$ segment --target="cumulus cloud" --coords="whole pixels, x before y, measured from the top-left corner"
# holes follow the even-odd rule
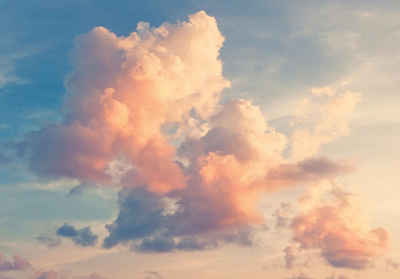
[[[130,186],[144,185],[154,192],[165,192],[185,187],[185,179],[181,169],[175,161],[175,147],[169,143],[168,136],[163,133],[163,127],[169,124],[190,122],[192,112],[203,119],[207,119],[214,110],[223,89],[229,86],[229,82],[222,77],[222,62],[217,58],[224,39],[217,27],[215,19],[202,12],[189,16],[189,21],[175,24],[164,24],[157,28],[151,28],[145,23],[138,23],[137,31],[126,37],[119,37],[104,27],[97,27],[87,34],[78,38],[73,56],[74,72],[65,80],[68,94],[65,106],[66,115],[63,123],[46,127],[30,135],[23,145],[30,151],[31,169],[40,175],[74,177],[82,180],[106,184],[111,184],[112,178],[107,169],[111,163],[122,158],[129,162],[135,168],[127,179]]]
[[[7,260],[5,256],[1,253],[0,254],[0,272],[14,271],[23,270],[29,269],[31,266],[31,264],[25,259],[17,255],[12,258],[14,259],[8,260]]]
[[[217,239],[229,241],[229,238],[240,237],[233,232],[229,233],[221,232],[222,236],[214,235],[203,235],[199,230],[199,226],[194,219],[188,219],[179,208],[173,215],[166,211],[168,201],[165,198],[141,188],[136,189],[125,189],[120,192],[120,210],[119,215],[115,221],[106,227],[110,233],[103,243],[106,248],[112,247],[120,243],[125,243],[133,241],[132,248],[139,251],[146,252],[168,252],[176,250],[200,250],[217,247]],[[191,227],[190,231],[186,231],[187,227]],[[208,218],[205,216],[198,216],[202,218]]]
[[[264,194],[283,188],[330,179],[352,171],[353,167],[344,162],[336,162],[316,155],[320,146],[348,133],[350,117],[360,99],[359,94],[348,91],[337,93],[327,89],[314,89],[312,98],[305,102],[307,110],[297,116],[301,120],[317,115],[317,121],[309,127],[295,128],[292,136],[288,137],[270,126],[260,108],[246,99],[220,101],[222,91],[231,85],[223,76],[219,53],[224,41],[215,19],[202,11],[189,16],[189,21],[152,28],[146,23],[139,23],[136,31],[127,36],[119,36],[103,27],[98,27],[78,38],[72,55],[74,71],[68,76],[65,83],[68,94],[64,106],[65,116],[62,122],[45,127],[27,136],[21,146],[29,156],[31,170],[38,175],[48,177],[69,177],[80,180],[81,185],[113,185],[122,186],[119,196],[119,212],[117,218],[106,226],[108,234],[102,245],[107,249],[119,244],[128,244],[135,250],[145,252],[166,252],[178,250],[197,250],[214,248],[224,243],[252,244],[254,228],[265,228],[264,216],[259,204]],[[326,248],[331,241],[306,240],[309,232],[302,231],[303,225],[295,225],[308,221],[306,213],[293,223],[297,241],[305,249],[309,247],[318,248],[323,243],[323,253],[330,263],[342,267],[346,254],[337,256],[331,248]],[[70,238],[78,245],[86,246],[95,245],[97,238],[88,227],[79,229],[65,223],[57,232],[59,236]],[[330,212],[335,223],[342,224],[342,216],[336,207],[309,212],[323,224],[325,211]],[[368,249],[384,237],[383,230],[370,232],[367,238]],[[365,242],[365,238],[350,230],[350,238]],[[347,235],[333,239],[341,244],[347,244]],[[293,254],[287,249],[287,264],[291,265]],[[354,249],[346,249],[343,253],[354,254]],[[372,251],[367,257],[376,255]]]
[[[337,267],[355,269],[364,269],[370,267],[376,257],[382,254],[386,250],[388,243],[388,232],[382,228],[370,228],[355,205],[351,195],[337,189],[331,192],[330,202],[326,201],[322,204],[317,204],[308,209],[293,220],[292,227],[294,234],[294,239],[304,250],[311,249],[320,249],[322,257],[332,266]]]
[[[345,91],[334,88],[326,87],[325,88],[313,89],[312,92],[314,96],[310,98],[306,98],[300,102],[298,107],[295,113],[296,121],[300,128],[295,128],[291,138],[291,155],[294,160],[300,160],[312,156],[317,153],[323,144],[327,144],[338,138],[348,134],[351,117],[361,99],[361,94],[348,90]]]
[[[77,229],[73,226],[65,223],[64,225],[57,229],[57,235],[62,237],[69,238],[76,244],[80,246],[92,246],[96,245],[98,238],[99,237],[92,232],[90,227],[86,227],[81,229]]]
[[[263,214],[258,205],[263,193],[289,186],[336,176],[352,169],[346,165],[337,163],[324,158],[312,158],[293,164],[285,163],[282,155],[286,140],[285,136],[269,128],[259,108],[244,100],[235,100],[224,105],[209,121],[210,131],[199,138],[190,138],[183,142],[178,153],[183,160],[182,168],[187,179],[187,186],[183,189],[177,189],[163,196],[143,190],[123,190],[120,195],[120,214],[113,224],[107,226],[110,233],[104,243],[106,248],[131,240],[143,240],[137,247],[141,252],[150,250],[163,252],[179,249],[183,250],[212,248],[222,243],[233,242],[248,245],[252,243],[251,229],[264,224]],[[164,214],[166,197],[176,201],[176,210],[172,215]]]

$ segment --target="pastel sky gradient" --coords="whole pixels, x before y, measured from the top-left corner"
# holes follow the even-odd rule
[[[291,279],[398,279],[400,274],[399,176],[400,140],[400,3],[396,1],[349,0],[313,1],[234,0],[230,1],[154,0],[147,1],[65,0],[0,0],[0,212],[0,279],[184,279],[262,278]]]

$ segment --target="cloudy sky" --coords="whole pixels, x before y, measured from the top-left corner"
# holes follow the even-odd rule
[[[180,279],[265,278],[288,279],[398,279],[400,272],[400,224],[398,160],[400,156],[400,78],[400,3],[396,1],[355,0],[347,1],[276,1],[270,0],[232,1],[152,0],[148,1],[64,0],[0,0],[0,279]]]

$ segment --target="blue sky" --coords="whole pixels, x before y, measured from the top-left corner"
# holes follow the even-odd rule
[[[399,89],[400,3],[396,1],[248,1],[169,1],[37,0],[21,1],[0,0],[0,167],[0,255],[21,255],[32,263],[32,271],[11,271],[9,278],[32,278],[40,271],[53,270],[66,277],[82,276],[96,272],[107,278],[124,278],[131,275],[141,278],[184,278],[193,274],[191,278],[242,278],[245,274],[258,278],[269,276],[276,278],[343,278],[378,278],[376,274],[384,274],[385,278],[396,278],[396,264],[400,257],[399,226],[394,221],[399,217],[397,163],[400,154]],[[135,31],[139,22],[148,22],[152,27],[189,20],[188,16],[202,10],[216,20],[219,31],[225,39],[215,63],[223,66],[223,72],[212,73],[215,64],[203,68],[222,82],[227,79],[232,84],[220,89],[220,99],[212,116],[197,116],[189,120],[201,120],[193,130],[209,129],[209,137],[191,138],[184,125],[177,120],[167,124],[180,125],[185,136],[176,135],[171,144],[181,158],[185,176],[194,171],[193,155],[181,154],[179,143],[186,143],[190,151],[211,144],[207,152],[240,157],[231,146],[240,145],[249,140],[239,129],[243,123],[283,135],[288,142],[280,144],[281,138],[267,139],[272,143],[263,145],[264,134],[257,134],[258,139],[244,153],[260,148],[260,154],[272,146],[281,152],[273,165],[284,174],[294,168],[300,172],[292,190],[285,189],[263,196],[260,207],[268,230],[256,229],[257,244],[245,245],[248,230],[227,234],[214,231],[190,236],[190,245],[181,239],[187,232],[174,228],[182,225],[179,218],[192,218],[198,214],[166,219],[163,212],[172,206],[174,199],[181,200],[181,206],[198,203],[191,194],[171,191],[162,199],[153,196],[154,187],[143,193],[138,190],[125,190],[134,185],[101,181],[77,175],[64,176],[49,171],[51,163],[67,161],[71,138],[62,141],[46,129],[52,125],[67,129],[70,119],[84,123],[85,114],[77,108],[85,99],[68,100],[86,92],[71,93],[66,85],[71,73],[79,73],[81,65],[73,60],[80,52],[89,57],[96,48],[89,49],[77,39],[99,25],[118,36],[127,36]],[[353,263],[350,254],[347,265],[332,264],[332,258],[324,256],[324,247],[299,248],[294,268],[286,269],[283,250],[289,243],[300,245],[305,242],[293,241],[293,227],[289,226],[282,232],[272,224],[281,203],[289,203],[305,217],[307,212],[297,202],[302,196],[309,197],[319,191],[306,184],[319,184],[323,178],[360,198],[357,203],[371,228],[382,227],[392,236],[386,252],[374,254],[375,268],[346,268]],[[56,234],[56,229],[67,223],[81,229],[88,226],[101,240],[93,247],[81,247],[72,240]],[[303,141],[318,145],[298,160],[289,154],[295,149],[296,132],[311,131]],[[226,117],[234,122],[235,106],[245,107],[244,122],[221,128],[215,119]],[[56,145],[55,150],[68,150],[53,161],[46,161],[43,135]],[[102,241],[110,235],[121,237],[111,249],[102,248]],[[149,253],[141,253],[139,241],[152,240],[150,247],[160,247]],[[37,236],[46,236],[61,243],[52,248],[37,240]],[[118,151],[113,159],[125,166],[125,155]],[[342,174],[344,161],[357,171]],[[229,204],[231,213],[241,209],[250,216],[248,209]],[[138,267],[120,268],[133,260],[138,263]],[[205,225],[198,222],[189,224],[201,231]],[[329,168],[325,174],[318,173],[325,162]],[[244,267],[235,271],[231,267],[244,262]],[[308,174],[307,163],[318,171]],[[145,239],[136,239],[143,227]],[[29,158],[30,151],[35,153],[36,162]],[[169,253],[157,253],[158,249],[170,249]],[[289,212],[288,223],[297,218]],[[82,142],[77,146],[92,150]],[[310,262],[315,268],[307,267],[303,262]],[[200,55],[200,51],[192,54],[197,60]],[[234,99],[251,100],[251,104]],[[163,220],[156,224],[146,220]],[[237,142],[230,138],[238,134]],[[87,82],[83,73],[82,83]]]

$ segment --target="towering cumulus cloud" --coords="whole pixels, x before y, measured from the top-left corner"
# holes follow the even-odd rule
[[[126,37],[119,37],[103,27],[98,27],[77,39],[73,55],[74,70],[66,80],[67,95],[65,103],[65,116],[63,122],[43,128],[27,137],[24,144],[30,155],[30,168],[39,175],[47,177],[72,177],[98,186],[115,185],[122,186],[119,196],[119,213],[115,221],[106,226],[109,233],[103,244],[107,249],[123,242],[142,252],[209,249],[230,242],[251,245],[253,228],[264,225],[263,213],[259,207],[259,201],[265,193],[287,187],[334,178],[353,169],[345,163],[335,162],[323,157],[314,157],[320,145],[332,141],[336,133],[346,134],[348,117],[358,100],[349,93],[342,95],[322,94],[321,98],[328,98],[328,104],[324,107],[329,113],[313,131],[297,131],[292,140],[269,126],[261,110],[249,101],[241,99],[220,103],[220,95],[230,84],[223,76],[219,53],[224,40],[218,29],[215,19],[203,11],[190,16],[188,21],[175,24],[164,24],[157,28],[151,28],[145,23],[138,23],[137,31]],[[65,225],[58,231],[61,236],[75,237],[82,231]],[[299,145],[302,133],[313,146]],[[292,147],[293,156],[285,156],[288,147]],[[295,231],[300,242],[301,234],[295,225]]]
[[[218,57],[224,39],[217,27],[215,19],[206,15],[203,11],[189,17],[189,21],[174,25],[166,24],[152,30],[146,23],[138,23],[138,30],[127,37],[119,37],[103,27],[97,27],[89,33],[78,38],[73,56],[74,72],[65,80],[68,93],[65,107],[66,115],[64,123],[48,127],[37,133],[32,134],[30,139],[32,148],[31,166],[33,170],[42,175],[75,177],[82,180],[105,184],[111,182],[113,176],[107,169],[114,160],[124,159],[134,166],[134,174],[129,182],[130,186],[144,185],[153,192],[161,193],[185,187],[185,179],[181,169],[175,162],[175,149],[162,132],[162,128],[169,124],[181,125],[196,122],[191,115],[195,114],[202,119],[207,119],[216,107],[221,91],[230,85],[222,76],[222,65]]]

